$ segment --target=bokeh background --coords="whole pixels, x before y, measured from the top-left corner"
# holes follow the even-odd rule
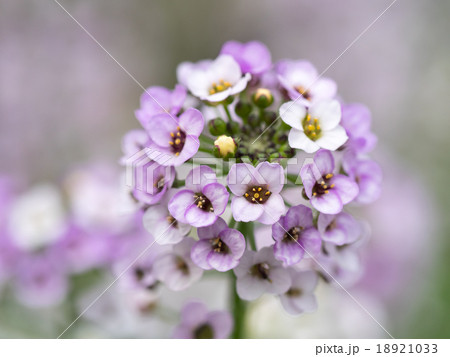
[[[398,0],[361,38],[330,67],[326,74],[338,83],[340,95],[347,101],[365,103],[373,112],[373,129],[380,139],[376,154],[385,172],[385,189],[378,203],[364,212],[373,227],[373,240],[366,259],[371,262],[366,278],[358,288],[395,337],[416,337],[431,338],[450,337],[450,293],[449,274],[450,234],[448,177],[450,166],[450,46],[448,40],[450,29],[450,1]],[[40,182],[59,182],[67,171],[80,163],[100,161],[115,166],[120,156],[120,139],[127,130],[139,127],[133,115],[143,89],[129,76],[52,0],[0,0],[0,172],[13,178],[15,183],[24,189]],[[174,87],[176,66],[180,61],[214,58],[225,40],[233,39],[241,41],[260,40],[270,48],[274,60],[288,57],[309,59],[321,71],[328,67],[357,36],[390,5],[392,1],[326,0],[228,0],[169,0],[60,0],[61,5],[91,33],[118,62],[144,86],[159,85]],[[3,297],[0,301],[0,335],[8,337],[47,336],[43,327],[51,316],[48,312],[28,310]],[[318,317],[309,316],[291,327],[307,330],[311,337],[326,335],[323,330],[338,308],[345,312],[337,326],[341,329],[351,328],[343,322],[352,317],[352,324],[375,324],[344,294],[331,301],[319,300],[323,307]],[[292,326],[280,321],[277,332],[255,328],[254,337],[277,337],[282,326]],[[255,326],[261,326],[260,312],[272,306],[269,300],[254,308]],[[262,321],[276,321],[269,313]],[[89,336],[88,332],[80,331],[79,336]],[[26,324],[16,322],[25,319]]]

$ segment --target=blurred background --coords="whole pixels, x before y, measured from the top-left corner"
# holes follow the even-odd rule
[[[398,0],[360,39],[330,67],[325,76],[335,79],[344,101],[365,103],[373,113],[373,131],[380,137],[375,156],[383,167],[385,181],[382,199],[362,212],[372,226],[373,235],[367,255],[368,267],[362,282],[354,290],[395,337],[450,338],[450,292],[449,276],[450,232],[450,192],[447,188],[450,165],[450,100],[450,47],[448,42],[450,1]],[[133,114],[143,90],[53,0],[0,0],[0,173],[9,177],[19,193],[41,182],[61,183],[67,173],[81,164],[99,162],[115,169],[120,155],[120,141],[125,132],[139,126]],[[60,0],[61,5],[100,42],[105,49],[145,87],[152,85],[174,86],[176,79],[175,70],[178,63],[216,57],[223,43],[231,39],[242,41],[260,40],[270,48],[274,61],[285,58],[309,59],[321,71],[328,67],[357,36],[390,5],[392,1],[324,0],[311,1],[301,0],[246,0],[242,1],[180,0]],[[275,337],[288,336],[327,337],[354,336],[351,327],[367,324],[367,337],[383,337],[383,331],[347,296],[339,293],[330,301],[326,292],[319,299],[319,314],[297,319],[280,320],[278,332],[255,327],[252,337]],[[5,291],[0,298],[0,337],[51,337],[66,324],[56,310],[28,309],[18,304]],[[248,326],[261,326],[261,319],[275,322],[277,307],[267,310],[274,302],[264,300],[252,310]],[[105,329],[80,324],[71,336],[106,336]],[[296,334],[280,333],[282,326],[300,332]],[[323,326],[328,324],[331,330],[325,332]],[[261,316],[263,310],[273,312]],[[343,311],[337,317],[336,308]]]

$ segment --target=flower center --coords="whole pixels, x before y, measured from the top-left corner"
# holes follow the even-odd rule
[[[216,82],[213,82],[210,91],[209,89],[209,93],[210,95],[221,92],[231,87],[232,86],[231,83],[222,79],[221,78],[218,85]]]
[[[226,254],[229,250],[227,245],[218,237],[213,239],[212,240],[212,247],[215,252],[220,253],[224,253]]]
[[[252,186],[254,187],[250,187],[245,193],[244,196],[246,199],[248,201],[255,204],[260,203],[264,204],[269,198],[271,194],[271,192],[264,186]]]
[[[332,175],[334,174],[330,173],[323,176],[321,181],[317,181],[314,186],[312,192],[313,192],[313,196],[319,196],[324,194],[328,194],[330,189],[334,188],[334,184],[328,185],[329,180],[334,176]]]
[[[311,94],[305,87],[301,86],[296,86],[293,88],[307,100],[311,100]]]
[[[297,297],[301,295],[302,295],[302,290],[298,288],[290,288],[286,293],[287,296],[292,297]]]
[[[305,133],[308,138],[314,141],[318,139],[321,135],[321,128],[319,123],[319,119],[317,118],[312,119],[310,114],[308,113],[305,118],[304,118],[302,123],[303,127]]]
[[[184,146],[186,138],[186,136],[185,132],[181,130],[182,129],[178,126],[177,125],[177,130],[175,133],[173,132],[170,133],[171,138],[169,142],[170,145],[175,155],[178,156],[182,150]]]
[[[170,215],[166,217],[166,219],[170,226],[173,226],[174,228],[178,228],[178,224],[177,220],[172,216]]]
[[[154,183],[154,187],[159,191],[157,192],[161,192],[164,187],[165,183],[165,179],[166,178],[162,177],[160,178]]]
[[[182,258],[178,256],[176,258],[176,265],[177,269],[181,271],[183,275],[189,275],[189,267],[183,258]]]
[[[212,328],[209,324],[202,324],[194,330],[194,338],[197,339],[210,339],[214,338],[214,332]]]
[[[260,263],[255,265],[251,268],[251,274],[260,278],[260,279],[267,280],[271,283],[271,279],[269,278],[270,266],[266,263]]]
[[[293,240],[297,242],[300,236],[300,234],[303,229],[304,228],[300,226],[296,226],[292,228],[284,235],[284,240]]]
[[[202,209],[203,211],[210,212],[214,212],[214,209],[211,202],[206,196],[201,193],[196,193],[195,195],[194,193],[195,202],[198,208]]]

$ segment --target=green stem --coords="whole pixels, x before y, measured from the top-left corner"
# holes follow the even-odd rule
[[[239,298],[236,289],[236,278],[233,272],[231,270],[231,311],[233,316],[234,322],[234,329],[232,333],[231,338],[236,339],[240,339],[244,338],[245,310],[246,312],[247,303]]]
[[[254,234],[254,223],[252,222],[239,222],[237,228],[244,236],[246,239],[249,245],[253,251],[256,251],[256,246]]]
[[[199,138],[200,140],[201,141],[207,144],[214,145],[214,139],[213,139],[209,137],[204,134],[200,134]]]
[[[303,186],[301,182],[301,178],[300,180],[299,176],[292,174],[287,174],[287,180],[295,184],[295,185],[302,186]]]
[[[213,155],[213,148],[209,146],[204,146],[201,144],[198,150],[200,152],[208,153],[209,154]]]
[[[229,122],[233,122],[233,120],[231,116],[230,112],[228,108],[228,105],[224,104],[223,103],[223,107],[226,113],[227,117],[229,121]]]

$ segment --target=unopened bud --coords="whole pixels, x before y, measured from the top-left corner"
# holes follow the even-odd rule
[[[218,119],[210,120],[208,124],[208,125],[210,133],[214,136],[217,136],[222,135],[225,133],[226,129],[226,124],[224,120],[220,118],[216,118]]]
[[[215,148],[216,156],[224,158],[229,158],[234,156],[236,152],[237,148],[237,144],[233,138],[225,135],[221,135],[215,140],[214,144]]]
[[[260,108],[266,108],[270,106],[273,103],[274,99],[272,94],[270,90],[266,88],[258,88],[252,97],[253,102]]]

